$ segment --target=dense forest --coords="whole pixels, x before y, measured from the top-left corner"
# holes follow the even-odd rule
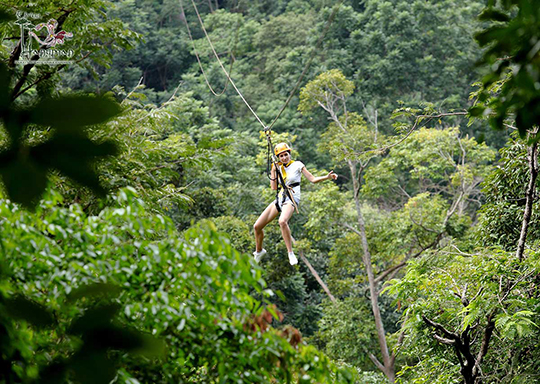
[[[441,383],[540,383],[540,227],[538,141],[540,137],[540,0],[133,0],[1,0],[0,15],[0,383]],[[301,204],[288,223],[299,264],[289,263],[281,218],[264,227],[264,257],[255,261],[254,225],[261,212],[276,199],[271,184],[276,143],[287,143],[293,160],[302,162],[320,184],[301,180]]]

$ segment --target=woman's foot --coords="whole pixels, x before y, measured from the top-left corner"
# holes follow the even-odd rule
[[[298,262],[298,261],[294,253],[295,252],[288,252],[288,256],[290,264],[292,265],[296,265]]]
[[[262,251],[256,252],[258,251],[253,252],[253,255],[256,262],[257,262],[258,264],[261,259],[267,252],[265,249],[260,250]]]

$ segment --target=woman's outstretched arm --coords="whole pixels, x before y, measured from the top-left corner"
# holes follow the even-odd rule
[[[305,166],[302,170],[303,175],[312,183],[317,183],[326,180],[331,180],[329,179],[336,180],[339,176],[332,171],[330,172],[325,176],[315,177],[308,171],[306,167]]]

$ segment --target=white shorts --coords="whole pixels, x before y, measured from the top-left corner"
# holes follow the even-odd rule
[[[277,202],[275,203],[279,204],[279,206],[280,210],[282,206],[288,204],[292,204],[292,203],[288,196],[282,197],[284,196],[279,196],[279,198]],[[300,203],[300,198],[296,196],[293,193],[293,198],[297,206],[299,207]]]

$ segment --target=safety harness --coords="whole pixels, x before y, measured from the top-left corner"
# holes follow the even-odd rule
[[[298,211],[298,209],[296,203],[293,198],[292,200],[289,194],[294,193],[291,188],[293,188],[300,185],[300,182],[295,182],[297,183],[293,183],[288,186],[286,186],[287,190],[287,194],[284,198],[282,203],[286,202],[287,197],[291,201],[296,210]],[[275,204],[277,211],[281,213],[281,208],[279,204],[279,194],[281,189],[282,188],[278,187],[276,195],[276,199]]]
[[[298,208],[293,198],[294,193],[293,188],[294,188],[300,185],[300,182],[296,182],[288,185],[284,182],[283,190],[286,192],[283,194],[283,198],[282,205],[288,197],[289,199],[297,211],[298,213]],[[276,173],[281,176],[285,181],[287,177],[285,168],[292,164],[295,161],[291,160],[285,165],[280,163],[280,172]],[[279,195],[282,189],[281,183],[278,183],[278,187],[276,192],[276,196],[275,205],[278,212],[281,212],[281,208],[279,202]]]

